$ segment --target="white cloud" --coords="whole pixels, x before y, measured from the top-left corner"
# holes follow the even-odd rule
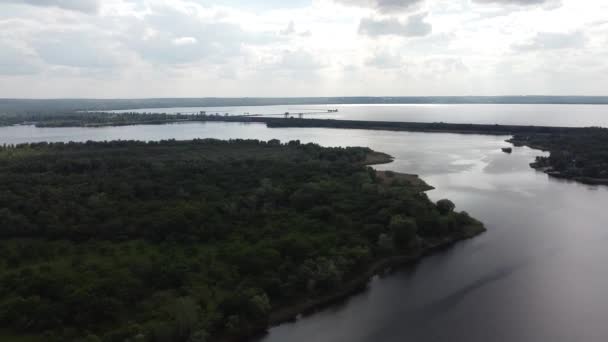
[[[180,38],[176,38],[173,40],[173,44],[176,45],[180,46],[181,45],[188,45],[197,44],[198,42],[198,40],[196,38],[192,37],[178,37]]]
[[[608,78],[596,76],[608,70],[608,53],[606,17],[608,2],[601,0],[530,0],[409,0],[313,0],[287,4],[250,1],[205,2],[197,0],[48,0],[0,0],[0,96],[64,96],[150,97],[155,96],[333,96],[360,95],[446,95],[511,93],[582,94],[603,93],[608,87]]]
[[[97,12],[100,6],[100,0],[0,0],[0,7],[2,3],[11,3],[22,4],[26,5],[48,7],[53,7],[87,13],[93,13]]]
[[[386,51],[379,51],[367,59],[365,63],[366,65],[381,69],[391,69],[400,68],[404,66],[403,60],[402,56]]]
[[[296,33],[295,25],[293,21],[291,21],[287,26],[287,27],[279,32],[283,35],[290,35]]]
[[[531,39],[526,42],[514,45],[515,50],[523,51],[544,50],[579,49],[584,47],[586,40],[585,35],[581,32],[564,33],[542,32],[538,32]]]
[[[390,35],[407,37],[424,36],[430,34],[432,31],[432,25],[425,21],[427,14],[423,12],[423,14],[412,15],[404,21],[394,17],[382,18],[365,18],[361,20],[359,28],[359,33],[365,35],[373,37]]]
[[[541,5],[546,4],[552,2],[554,2],[554,0],[473,0],[474,2],[481,3],[490,3],[508,5],[518,5],[522,6]]]
[[[0,60],[0,75],[8,76],[23,75],[28,75],[38,73],[41,69],[42,64],[34,53],[10,43],[0,41]]]
[[[374,9],[382,13],[391,13],[408,11],[416,7],[424,2],[426,0],[336,0],[336,2],[347,5]]]

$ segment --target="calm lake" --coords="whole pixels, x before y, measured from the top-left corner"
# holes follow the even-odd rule
[[[511,155],[500,152],[507,137],[493,136],[324,129],[269,129],[260,124],[214,123],[189,123],[158,126],[141,126],[98,128],[55,128],[40,129],[29,126],[0,127],[0,143],[17,143],[31,141],[71,141],[126,139],[152,140],[167,139],[215,138],[296,139],[328,146],[366,146],[396,156],[395,162],[378,168],[418,174],[437,189],[428,193],[432,199],[451,198],[462,209],[484,222],[489,230],[486,234],[425,259],[416,265],[371,281],[368,290],[340,304],[290,323],[274,327],[259,342],[322,342],[461,341],[472,342],[507,341],[608,341],[608,274],[606,266],[608,262],[608,187],[589,186],[553,179],[532,169],[527,165],[543,152],[516,147]],[[576,123],[577,117],[562,113],[554,124]],[[540,114],[525,123],[536,123],[551,119]],[[591,107],[599,116],[604,107]],[[502,120],[511,120],[509,116],[502,116]],[[599,119],[592,124],[605,122]]]
[[[435,122],[492,124],[517,124],[551,126],[601,126],[608,127],[608,105],[562,105],[476,104],[392,104],[388,105],[309,105],[238,107],[194,107],[172,108],[152,108],[135,110],[137,112],[170,113],[198,113],[205,110],[208,114],[218,114],[241,115],[245,113],[267,116],[272,115],[282,115],[287,112],[297,117],[297,113],[305,113],[304,117],[315,118],[384,121]],[[328,109],[338,109],[339,113],[328,113]],[[134,110],[125,110],[115,112],[129,112]]]

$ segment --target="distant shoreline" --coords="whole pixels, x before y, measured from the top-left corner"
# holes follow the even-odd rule
[[[570,146],[570,142],[565,141],[561,144],[555,144],[551,139],[567,137],[575,142],[577,137],[587,140],[592,136],[608,136],[608,129],[596,127],[568,127],[548,126],[481,124],[470,124],[435,122],[407,122],[351,120],[265,117],[205,115],[206,114],[190,115],[143,114],[128,113],[124,114],[113,114],[105,112],[99,112],[92,114],[84,114],[55,118],[51,117],[40,121],[30,121],[26,123],[46,128],[71,127],[96,127],[146,125],[158,125],[176,123],[202,122],[255,123],[264,124],[269,128],[317,128],[350,129],[389,131],[400,131],[428,133],[477,134],[481,135],[512,136],[507,141],[517,146],[527,146],[531,148],[547,151],[558,155]],[[557,169],[551,165],[546,165],[547,161],[540,165],[537,160],[530,166],[555,178],[568,179],[589,185],[608,185],[608,170],[597,177],[590,176],[577,171],[571,164],[566,171],[564,165]],[[568,163],[572,164],[573,159],[569,159]],[[598,160],[593,162],[602,165]],[[576,153],[586,152],[580,150]]]
[[[580,132],[589,128],[583,127],[571,127],[520,125],[481,124],[431,122],[380,121],[360,120],[322,119],[298,118],[285,118],[250,116],[188,115],[143,114],[128,114],[130,120],[119,120],[109,117],[104,121],[96,121],[100,117],[90,118],[86,115],[80,115],[66,119],[51,119],[35,122],[27,122],[41,128],[80,127],[95,127],[145,125],[158,125],[176,123],[199,122],[225,122],[248,123],[260,123],[265,124],[270,128],[330,128],[376,130],[440,133],[474,134],[493,135],[511,135],[519,133],[559,133]],[[99,114],[112,115],[109,113],[97,113]]]
[[[412,104],[479,104],[526,105],[608,105],[608,96],[576,96],[518,95],[510,96],[505,96],[356,96],[334,97],[263,97],[221,98],[217,97],[195,98],[165,98],[99,99],[90,98],[70,99],[38,99],[0,98],[0,115],[7,114],[58,113],[64,112],[85,111],[137,110],[139,109],[156,108],[193,107],[221,107],[291,105],[350,105],[399,104],[405,105]]]

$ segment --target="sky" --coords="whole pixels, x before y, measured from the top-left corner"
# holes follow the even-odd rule
[[[83,98],[208,97],[387,96],[538,95],[608,95],[608,0],[221,0],[0,0],[0,98]]]

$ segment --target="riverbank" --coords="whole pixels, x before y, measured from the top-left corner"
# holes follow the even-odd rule
[[[77,143],[36,143],[0,146],[0,191],[5,193],[0,220],[7,223],[0,246],[10,262],[0,265],[0,277],[6,290],[0,295],[1,336],[36,337],[39,341],[108,340],[185,340],[204,337],[216,341],[223,336],[244,337],[266,330],[268,323],[277,323],[322,306],[357,291],[371,275],[388,266],[419,257],[429,249],[467,236],[479,222],[465,214],[435,203],[420,193],[421,181],[411,175],[377,173],[366,164],[391,162],[391,156],[361,147],[325,147],[293,140],[283,144],[279,141],[198,139],[194,140],[128,141],[121,140]],[[53,293],[39,289],[40,279],[53,286]]]
[[[187,122],[226,122],[249,123],[261,123],[270,128],[331,128],[421,132],[431,132],[467,134],[511,135],[519,133],[561,133],[582,131],[587,128],[540,126],[510,125],[464,124],[437,122],[403,122],[381,121],[342,120],[328,119],[290,118],[239,116],[191,115],[140,114],[91,113],[89,114],[74,114],[67,117],[46,117],[39,121],[27,121],[39,127],[91,127],[120,126],[154,124],[165,124]]]
[[[326,295],[314,298],[309,298],[302,302],[281,308],[270,314],[270,318],[268,325],[264,325],[255,330],[252,335],[242,336],[235,339],[226,339],[221,341],[228,342],[232,342],[249,341],[263,336],[269,327],[296,320],[300,315],[308,315],[343,301],[354,295],[364,291],[373,277],[379,275],[383,274],[390,270],[399,268],[414,264],[423,258],[451,247],[459,242],[473,238],[483,233],[487,230],[481,222],[467,227],[464,234],[441,239],[428,244],[422,247],[416,252],[410,255],[394,256],[389,257],[376,261],[363,270],[360,275],[344,283],[341,289]]]
[[[281,307],[270,313],[268,322],[261,324],[249,334],[233,338],[222,339],[223,342],[244,342],[264,336],[268,328],[292,321],[303,315],[309,315],[345,300],[352,296],[364,291],[373,277],[384,274],[388,271],[414,264],[424,257],[446,249],[462,241],[473,238],[483,233],[487,230],[481,222],[474,220],[474,224],[467,226],[458,234],[426,242],[411,254],[386,257],[378,260],[361,269],[357,276],[343,283],[340,289],[324,295],[310,298]],[[381,184],[389,185],[399,183],[407,186],[415,192],[424,192],[435,189],[416,175],[389,171],[376,171],[377,177]],[[395,159],[387,154],[378,152],[372,152],[367,155],[365,165],[375,165],[391,163]]]
[[[45,117],[34,123],[37,127],[95,127],[141,125],[157,125],[173,123],[207,122],[253,123],[264,124],[270,128],[318,128],[351,129],[418,132],[427,133],[481,134],[488,135],[511,135],[513,139],[507,140],[517,146],[525,146],[551,152],[551,158],[539,158],[530,166],[554,177],[571,180],[587,184],[600,185],[608,185],[608,161],[597,150],[608,144],[608,129],[595,128],[507,125],[465,124],[443,123],[368,121],[324,119],[292,118],[262,117],[243,116],[195,115],[144,114],[130,113],[120,114],[99,112],[101,113],[77,113],[60,117]]]
[[[525,146],[551,152],[551,157],[538,159],[530,166],[551,176],[594,185],[608,184],[608,160],[603,157],[608,151],[600,152],[608,143],[608,129],[596,128],[507,125],[467,124],[442,123],[369,121],[322,119],[206,115],[204,114],[190,115],[148,114],[128,113],[119,114],[100,112],[97,113],[73,113],[69,115],[50,117],[41,117],[39,121],[26,121],[39,127],[50,128],[57,127],[85,127],[90,128],[111,126],[154,125],[195,122],[221,122],[251,124],[264,124],[270,128],[322,128],[400,131],[430,133],[477,134],[490,135],[509,135],[513,137],[508,141],[518,146]]]
[[[587,128],[582,131],[569,131],[556,134],[522,133],[515,134],[507,141],[516,146],[525,146],[550,153],[548,157],[538,157],[530,166],[553,177],[570,180],[591,185],[608,185],[608,129],[602,128]]]

